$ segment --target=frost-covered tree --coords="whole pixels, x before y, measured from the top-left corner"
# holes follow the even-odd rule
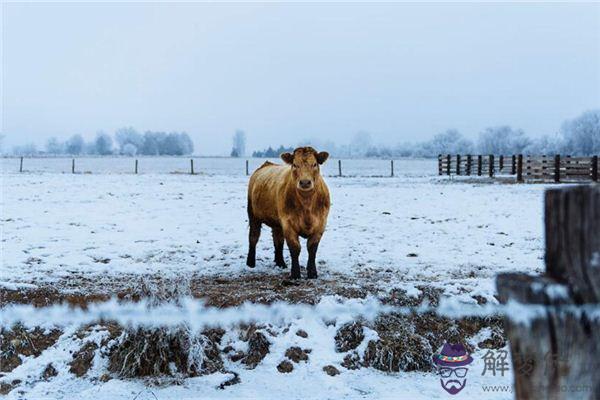
[[[572,120],[565,121],[561,128],[561,133],[564,139],[565,145],[565,150],[571,154],[576,155],[585,155],[600,154],[600,110],[591,110],[584,113]]]
[[[561,154],[564,150],[564,145],[562,140],[560,137],[556,136],[543,135],[542,137],[532,139],[527,147],[523,151],[524,154],[535,155],[546,155]]]
[[[46,152],[49,154],[57,155],[58,154],[63,154],[65,150],[65,146],[64,143],[60,142],[56,137],[52,137],[47,140],[46,145]]]
[[[85,144],[84,140],[82,136],[78,134],[72,136],[66,141],[65,148],[65,153],[73,155],[78,155],[83,153]]]
[[[138,148],[134,145],[130,143],[128,143],[124,145],[121,150],[121,154],[129,156],[133,156],[137,154],[138,150]]]
[[[166,137],[166,133],[160,132],[156,132],[148,131],[144,133],[142,146],[141,153],[145,155],[160,155],[162,151],[160,151],[163,142]]]
[[[119,147],[119,152],[122,154],[133,155],[142,149],[144,141],[144,137],[140,134],[132,127],[126,127],[117,130],[115,134],[115,138],[117,143]],[[132,146],[134,149],[133,151]]]
[[[514,129],[508,126],[501,126],[499,127],[491,127],[487,128],[479,134],[478,147],[479,151],[483,154],[494,154],[501,155],[522,153],[530,143],[530,139],[525,134],[523,130],[518,129]]]
[[[246,150],[246,136],[245,132],[241,130],[237,130],[233,136],[233,143],[231,153],[231,157],[244,157]]]
[[[108,155],[112,154],[113,145],[113,141],[111,136],[103,132],[98,132],[96,136],[95,142],[95,153],[101,155]]]
[[[370,133],[364,131],[360,131],[354,135],[349,147],[349,152],[348,156],[353,157],[362,157],[366,155],[369,149],[373,147],[372,139]]]
[[[456,129],[450,129],[442,133],[436,134],[433,139],[418,146],[417,150],[415,151],[415,155],[426,157],[433,157],[439,154],[468,154],[474,152],[474,147],[472,141],[464,137]]]
[[[13,153],[14,155],[25,156],[29,156],[36,155],[37,153],[37,148],[35,144],[33,143],[13,147]]]

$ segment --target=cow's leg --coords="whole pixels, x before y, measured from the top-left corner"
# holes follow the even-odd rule
[[[281,267],[286,268],[287,266],[284,259],[283,252],[285,237],[284,239],[283,231],[281,227],[273,227],[272,232],[274,245],[274,249],[275,253],[274,254],[275,258],[274,261],[277,266]]]
[[[247,259],[247,266],[251,267],[255,267],[256,250],[256,246],[260,236],[261,228],[261,222],[254,218],[250,218],[249,225],[250,225],[249,236],[249,249]]]
[[[318,233],[308,238],[307,244],[309,257],[307,267],[307,278],[312,279],[317,278],[316,261],[316,255],[318,247],[322,234]]]
[[[301,247],[297,233],[291,230],[284,230],[285,239],[287,243],[290,253],[292,261],[291,276],[292,279],[299,279],[301,276],[300,271],[299,256]]]

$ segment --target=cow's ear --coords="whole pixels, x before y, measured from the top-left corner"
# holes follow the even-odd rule
[[[324,152],[319,152],[316,157],[317,161],[319,164],[323,164],[328,158],[330,153],[322,151]]]
[[[288,152],[284,153],[283,152],[280,156],[283,161],[288,164],[292,164],[293,162],[293,158],[294,158],[292,154]]]

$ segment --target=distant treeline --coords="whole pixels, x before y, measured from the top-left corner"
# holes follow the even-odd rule
[[[35,145],[16,146],[13,150],[14,155],[33,155],[37,154],[62,155],[150,155],[188,155],[193,153],[194,145],[188,134],[175,132],[168,133],[148,131],[143,134],[138,133],[134,128],[123,128],[116,131],[114,137],[102,132],[97,133],[95,139],[89,142],[85,141],[81,134],[74,135],[65,141],[61,141],[54,136],[47,141],[44,151],[38,151]]]
[[[495,154],[499,155],[520,154],[542,155],[546,154],[585,155],[600,154],[600,110],[590,110],[573,119],[563,122],[557,133],[530,139],[523,130],[507,126],[490,127],[483,130],[475,141],[465,137],[456,129],[449,129],[434,136],[431,140],[413,143],[406,142],[391,146],[375,144],[368,132],[358,132],[349,143],[341,145],[319,139],[309,139],[301,141],[298,146],[310,145],[320,150],[328,151],[333,158],[386,158],[409,157],[435,157],[439,154]],[[85,142],[81,135],[75,135],[63,142],[55,138],[51,138],[46,142],[45,150],[39,151],[33,144],[15,147],[12,152],[16,155],[59,154],[79,155],[83,154],[98,155],[187,155],[193,153],[194,145],[187,133],[173,133],[146,131],[143,135],[132,128],[123,128],[116,131],[113,137],[100,131],[93,141]],[[230,153],[231,157],[244,157],[246,153],[246,134],[241,130],[237,130],[232,139],[232,149]],[[263,150],[257,150],[252,153],[252,157],[267,158],[277,158],[281,153],[293,150],[293,146],[286,147],[281,145],[277,148],[269,147]]]
[[[292,147],[285,147],[281,144],[278,148],[274,149],[270,146],[266,149],[261,151],[260,150],[252,152],[252,157],[265,158],[278,158],[282,153],[289,152],[293,152],[294,148]]]
[[[585,155],[600,154],[600,110],[593,110],[584,113],[572,120],[565,121],[561,126],[558,133],[537,138],[529,138],[523,130],[506,126],[490,127],[483,130],[475,141],[465,137],[458,131],[454,129],[450,129],[436,135],[431,140],[414,143],[406,142],[391,146],[374,144],[369,133],[365,132],[360,132],[355,135],[349,144],[339,145],[330,141],[323,141],[319,139],[309,139],[299,142],[299,146],[311,145],[319,150],[328,151],[334,158],[385,158],[408,157],[435,157],[439,154],[495,154],[499,155],[518,154],[530,154],[534,155],[555,154]],[[269,148],[263,151],[257,151],[253,152],[253,157],[278,157],[280,153],[291,150],[281,145],[278,149]]]

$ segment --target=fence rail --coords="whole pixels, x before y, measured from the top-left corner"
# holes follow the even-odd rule
[[[543,155],[539,156],[525,155],[463,155],[439,154],[438,159],[438,174],[452,176],[484,176],[492,178],[500,175],[515,176],[517,182],[550,182],[561,183],[593,181],[598,183],[599,175],[599,163],[598,156],[580,157],[556,155],[552,156]]]

